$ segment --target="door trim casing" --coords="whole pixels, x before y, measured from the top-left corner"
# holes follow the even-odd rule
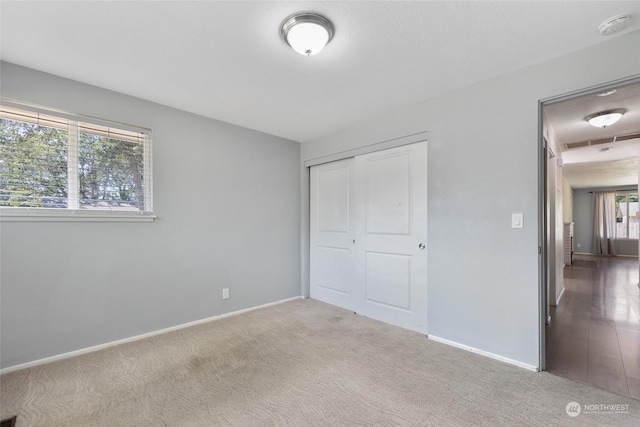
[[[539,371],[546,370],[546,331],[545,327],[547,319],[546,315],[547,311],[547,277],[548,273],[546,227],[546,195],[545,191],[546,181],[545,171],[546,159],[545,138],[543,126],[543,107],[583,96],[597,93],[606,90],[631,84],[640,83],[640,73],[632,76],[585,88],[538,100],[538,209],[538,250],[539,254],[538,283],[538,298],[539,314],[538,318],[539,340]]]
[[[427,131],[423,131],[417,133],[374,143],[355,148],[308,160],[304,161],[304,166],[308,168],[309,167],[353,157],[360,155],[367,154],[388,149],[416,143],[428,141],[427,136],[426,138]]]

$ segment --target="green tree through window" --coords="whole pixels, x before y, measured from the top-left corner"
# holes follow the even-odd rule
[[[616,238],[624,238],[637,239],[639,238],[640,230],[638,214],[639,201],[638,193],[624,192],[620,192],[616,194]]]
[[[0,207],[13,208],[46,208],[151,212],[150,186],[150,139],[146,134],[99,125],[2,106],[0,110]]]
[[[67,143],[68,135],[66,130],[11,120],[0,119],[0,206],[23,207],[67,207]]]
[[[132,207],[139,209],[144,206],[144,194],[143,145],[86,133],[80,133],[79,146],[79,178],[80,206],[88,208],[98,208],[105,206],[125,208]]]

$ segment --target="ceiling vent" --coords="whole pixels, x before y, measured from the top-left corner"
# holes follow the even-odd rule
[[[573,149],[586,147],[610,143],[626,141],[634,139],[640,139],[640,132],[630,134],[599,139],[593,140],[582,141],[564,144],[565,150],[569,150]]]

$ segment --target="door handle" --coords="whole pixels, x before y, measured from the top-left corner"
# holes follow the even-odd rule
[[[420,243],[419,246],[418,246],[420,250],[424,250],[426,246],[425,245],[424,243]]]

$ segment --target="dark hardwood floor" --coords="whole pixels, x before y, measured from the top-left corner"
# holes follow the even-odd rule
[[[640,399],[640,289],[638,285],[638,258],[583,256],[574,256],[573,265],[564,267],[565,292],[558,305],[551,310],[552,322],[547,326],[546,343],[547,370],[557,375],[599,387],[616,393]]]

